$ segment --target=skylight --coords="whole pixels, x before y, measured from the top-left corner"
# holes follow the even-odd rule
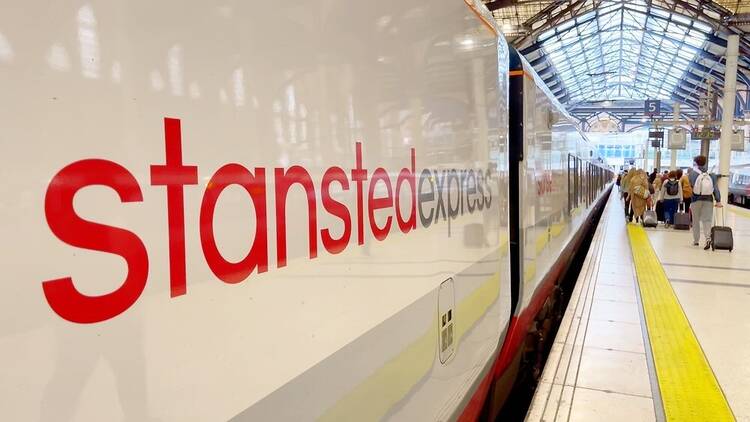
[[[704,24],[653,6],[649,7],[644,0],[604,0],[597,9],[575,18],[540,35],[543,50],[553,65],[565,88],[562,95],[567,95],[565,103],[610,100],[669,99],[711,32],[711,28]]]

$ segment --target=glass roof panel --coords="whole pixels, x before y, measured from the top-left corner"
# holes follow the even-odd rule
[[[600,7],[543,33],[539,38],[542,48],[558,75],[564,88],[559,91],[560,97],[567,96],[567,102],[596,101],[615,99],[641,100],[648,98],[670,98],[680,80],[684,77],[690,62],[694,60],[700,48],[705,44],[709,27],[655,6],[646,7],[646,2],[642,0],[603,0]]]
[[[689,26],[691,22],[692,21],[688,18],[684,16],[678,15],[673,15],[672,18],[673,20],[686,26]]]

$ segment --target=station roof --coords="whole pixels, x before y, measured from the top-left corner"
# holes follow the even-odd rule
[[[577,117],[584,119],[608,108],[620,119],[627,120],[636,118],[638,108],[633,103],[647,99],[662,99],[667,107],[675,100],[683,104],[683,111],[692,118],[697,114],[699,97],[707,91],[708,80],[713,80],[715,89],[723,89],[724,59],[728,34],[741,34],[738,82],[750,86],[750,37],[746,31],[750,18],[750,1],[734,0],[715,1],[695,0],[486,0],[486,4],[513,45],[520,50],[563,104]],[[740,105],[745,103],[740,95]]]

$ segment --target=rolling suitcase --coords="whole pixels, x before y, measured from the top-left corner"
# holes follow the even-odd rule
[[[679,230],[688,230],[690,227],[690,218],[689,214],[685,210],[685,204],[681,203],[677,211],[674,216],[674,229]]]
[[[655,208],[656,213],[657,217],[657,220],[660,221],[665,222],[664,205],[663,201],[657,201]]]
[[[658,221],[657,223],[657,218],[656,211],[655,211],[651,209],[647,209],[644,213],[642,219],[642,223],[643,227],[657,227]]]
[[[733,249],[733,233],[731,227],[725,226],[716,226],[716,217],[714,213],[714,225],[711,229],[711,250],[727,250],[731,252]],[[725,217],[723,207],[722,210],[722,224],[725,224]]]

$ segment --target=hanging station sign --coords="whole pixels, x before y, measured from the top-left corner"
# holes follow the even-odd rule
[[[647,116],[652,117],[660,115],[661,105],[661,100],[645,100],[644,107],[644,115]]]
[[[680,150],[685,150],[687,146],[687,130],[679,127],[669,131],[668,141],[669,149]]]
[[[705,126],[701,128],[693,128],[691,131],[691,136],[693,139],[708,140],[718,140],[720,137],[720,129],[715,127]]]
[[[649,141],[651,145],[655,148],[660,148],[662,145],[664,137],[664,132],[661,130],[658,130],[654,131],[649,131]]]

